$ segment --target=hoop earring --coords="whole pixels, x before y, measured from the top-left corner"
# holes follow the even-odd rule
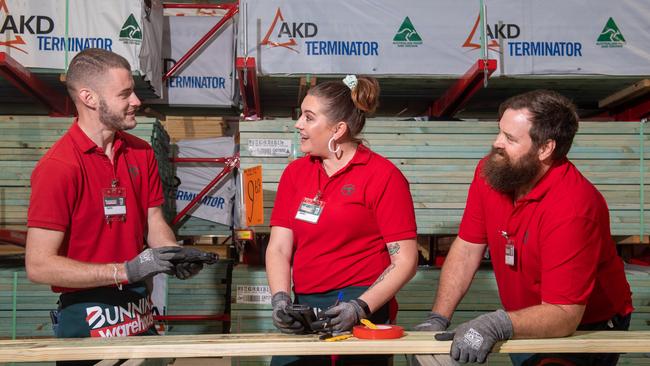
[[[334,138],[334,136],[333,136],[329,139],[328,144],[328,148],[329,152],[336,154],[337,153],[341,150],[341,146],[339,145],[334,149],[331,147],[333,142],[335,143]]]

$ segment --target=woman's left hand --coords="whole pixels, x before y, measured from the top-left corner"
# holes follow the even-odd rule
[[[358,303],[364,300],[354,299],[347,302],[342,302],[324,312],[324,316],[331,318],[329,325],[334,332],[342,332],[351,330],[354,325],[358,324],[361,319],[367,318],[371,314],[366,314],[363,308],[365,307]]]

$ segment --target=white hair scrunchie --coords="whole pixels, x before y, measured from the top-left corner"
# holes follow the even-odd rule
[[[345,75],[347,76],[343,79],[342,80],[344,84],[350,88],[350,90],[352,90],[357,86],[358,82],[357,77],[354,75]]]

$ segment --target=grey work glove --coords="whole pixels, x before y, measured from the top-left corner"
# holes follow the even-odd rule
[[[511,320],[506,312],[502,310],[497,311],[485,314],[462,324],[457,327],[454,332],[448,332],[435,335],[435,339],[441,341],[453,340],[450,353],[451,358],[462,363],[473,362],[484,363],[495,344],[499,341],[510,339],[513,334],[513,328]]]
[[[296,319],[285,311],[286,307],[292,304],[289,294],[283,291],[275,293],[272,297],[272,304],[273,310],[272,315],[273,323],[282,333],[293,334],[300,334],[304,333],[304,327],[301,322]]]
[[[429,316],[421,323],[415,326],[413,330],[420,331],[444,331],[450,326],[450,320],[436,312],[430,312]]]
[[[149,248],[145,250],[133,259],[125,263],[127,278],[129,283],[139,282],[147,279],[159,273],[173,274],[173,270],[174,266],[171,261],[180,252],[182,248],[177,246],[165,246],[167,247]]]
[[[337,305],[330,308],[323,313],[323,315],[331,319],[329,325],[334,332],[342,332],[351,330],[353,326],[359,323],[361,319],[367,319],[371,314],[366,314],[365,310],[368,306],[362,299],[354,299],[346,302],[342,302]]]

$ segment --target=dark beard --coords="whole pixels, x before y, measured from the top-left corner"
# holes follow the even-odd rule
[[[538,158],[536,149],[533,147],[514,164],[504,150],[492,147],[484,164],[481,171],[487,182],[492,188],[500,192],[510,194],[514,193],[518,189],[524,187],[533,181],[536,177],[541,167],[541,163]],[[498,156],[502,157],[499,160]]]
[[[108,127],[117,131],[127,130],[133,128],[124,124],[124,116],[114,113],[109,110],[108,106],[103,99],[100,99],[99,104],[99,119],[101,123]]]

